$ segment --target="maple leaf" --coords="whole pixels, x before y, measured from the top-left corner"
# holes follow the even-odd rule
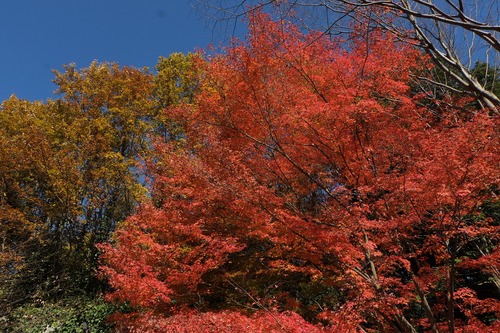
[[[249,19],[250,37],[233,45],[203,64],[204,75],[194,102],[166,110],[182,121],[185,138],[182,149],[171,143],[159,144],[155,190],[161,204],[144,206],[117,234],[115,248],[104,247],[104,270],[121,299],[145,305],[142,294],[122,292],[121,283],[140,284],[151,281],[126,281],[113,274],[133,264],[151,267],[155,280],[170,292],[169,300],[147,307],[160,317],[163,310],[174,314],[195,307],[206,310],[243,308],[283,312],[292,309],[311,322],[320,318],[336,328],[388,331],[398,329],[411,331],[471,329],[496,325],[498,296],[489,300],[477,298],[478,285],[466,286],[471,274],[458,262],[470,251],[482,259],[470,264],[490,274],[496,259],[484,252],[497,249],[496,225],[478,209],[484,201],[497,200],[500,135],[498,118],[482,113],[462,119],[453,114],[437,122],[427,118],[428,110],[414,101],[410,88],[410,78],[416,63],[426,64],[421,54],[411,47],[397,43],[390,33],[375,29],[367,37],[355,33],[347,46],[314,33],[302,34],[291,23],[271,21],[267,15],[255,13]],[[468,302],[481,310],[491,305],[493,319],[489,323],[485,311],[465,311],[460,302]],[[147,251],[133,251],[133,243],[139,244],[146,232],[150,244]],[[316,281],[334,281],[335,288],[321,282],[314,292],[304,287]],[[202,315],[204,323],[216,317]],[[342,313],[350,320],[341,320]]]

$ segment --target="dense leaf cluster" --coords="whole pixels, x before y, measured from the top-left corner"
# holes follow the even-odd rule
[[[0,315],[8,325],[16,308],[25,304],[38,306],[74,295],[93,295],[105,286],[96,276],[98,251],[95,245],[107,241],[118,224],[133,212],[137,204],[147,197],[147,178],[141,165],[151,150],[152,137],[168,126],[169,120],[158,110],[183,98],[172,86],[187,93],[187,83],[183,83],[194,55],[173,54],[170,58],[161,58],[154,76],[150,71],[109,64],[92,63],[89,68],[79,70],[73,65],[66,66],[63,72],[56,72],[55,82],[58,86],[59,98],[44,103],[21,100],[13,96],[2,103],[0,114],[0,236],[2,247],[0,254]],[[163,92],[163,86],[170,87],[170,97]]]
[[[300,331],[300,327],[289,328],[290,312],[301,315],[300,323],[310,331],[352,332],[496,332],[500,327],[498,223],[494,207],[498,204],[498,183],[500,135],[498,117],[471,109],[467,98],[454,101],[472,111],[465,115],[445,105],[437,112],[421,104],[421,96],[410,89],[412,74],[427,64],[425,58],[410,46],[396,42],[392,35],[360,24],[347,41],[332,41],[319,34],[304,35],[285,22],[271,22],[267,16],[258,13],[250,17],[249,36],[208,61],[200,63],[200,88],[192,102],[167,108],[167,115],[182,128],[182,135],[156,144],[157,159],[148,165],[153,176],[153,201],[145,204],[116,231],[112,243],[102,245],[103,272],[113,289],[107,299],[130,304],[137,312],[115,317],[130,331],[183,330],[193,332],[230,331],[229,315],[239,326],[252,317],[247,330],[260,332],[260,318],[272,315],[282,331]]]
[[[94,64],[80,71],[72,64],[56,75],[59,98],[42,103],[9,98],[0,109],[0,326],[6,332],[26,331],[105,332],[112,326],[121,332],[497,332],[500,328],[500,286],[499,213],[500,127],[498,115],[480,109],[473,99],[455,94],[440,95],[415,84],[414,76],[433,75],[426,58],[412,47],[361,20],[347,39],[330,40],[320,33],[303,34],[291,24],[254,12],[249,18],[249,35],[217,55],[174,55],[160,59],[155,72],[110,64]],[[479,62],[474,71],[480,81],[489,68]],[[97,295],[103,291],[114,305],[102,303]],[[487,83],[494,92],[498,81]]]

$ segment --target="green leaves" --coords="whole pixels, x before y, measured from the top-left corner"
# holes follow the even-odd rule
[[[0,327],[9,327],[6,332],[43,333],[50,332],[73,333],[84,333],[89,332],[102,333],[111,332],[111,326],[107,321],[108,316],[115,311],[115,307],[98,298],[94,299],[88,299],[84,297],[73,297],[54,303],[48,303],[35,305],[31,304],[20,307],[13,312],[9,323],[0,322]]]
[[[180,103],[192,103],[196,92],[199,90],[201,69],[199,64],[203,62],[201,55],[194,53],[190,53],[187,55],[180,53],[173,53],[168,58],[160,57],[155,68],[157,72],[155,76],[155,95],[158,105],[163,108]]]

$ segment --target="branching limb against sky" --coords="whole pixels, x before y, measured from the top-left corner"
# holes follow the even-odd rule
[[[271,11],[278,17],[292,20],[305,29],[319,30],[332,36],[337,36],[350,32],[355,21],[361,19],[368,19],[377,25],[395,33],[403,39],[414,43],[423,49],[431,58],[440,70],[453,80],[454,84],[448,84],[449,88],[474,96],[482,106],[497,110],[500,105],[500,98],[488,87],[488,83],[498,80],[498,71],[494,69],[500,65],[500,3],[495,0],[323,0],[271,0],[265,1],[243,0],[239,1],[217,0],[196,0],[196,6],[222,33],[233,35],[243,17],[251,10],[264,8]],[[480,81],[471,73],[477,61],[485,62],[487,66],[483,77]],[[442,88],[447,82],[434,82]]]

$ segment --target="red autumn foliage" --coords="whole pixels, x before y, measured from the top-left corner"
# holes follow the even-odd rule
[[[320,35],[304,35],[285,22],[272,22],[262,13],[250,18],[250,34],[246,41],[199,65],[202,73],[200,92],[194,104],[168,109],[169,116],[184,127],[184,137],[177,142],[157,144],[158,159],[151,166],[154,181],[153,202],[144,206],[115,233],[115,243],[102,246],[103,272],[114,289],[108,298],[127,303],[141,311],[122,321],[131,331],[216,332],[329,331],[402,332],[497,332],[500,328],[500,291],[489,281],[498,281],[498,222],[484,209],[498,202],[500,129],[498,117],[472,112],[466,118],[451,114],[432,118],[410,90],[410,75],[425,61],[417,51],[397,43],[391,35],[374,29],[351,37],[351,41],[331,41]]]
[[[124,329],[131,332],[156,332],[161,333],[165,332],[188,333],[272,333],[284,332],[311,333],[329,332],[313,325],[307,322],[297,314],[293,312],[287,313],[259,312],[250,317],[245,316],[237,312],[223,311],[218,313],[211,312],[201,313],[189,312],[172,316],[167,318],[155,316],[155,313],[147,313],[127,315],[121,315],[114,319],[120,323],[117,330]]]

